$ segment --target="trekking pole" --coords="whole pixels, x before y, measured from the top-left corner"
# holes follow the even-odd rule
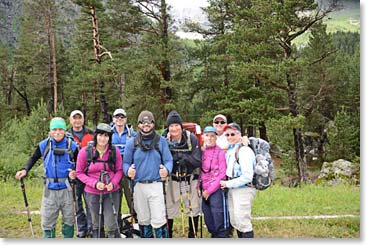
[[[225,237],[228,237],[228,226],[229,228],[228,221],[228,215],[226,195],[227,190],[226,188],[222,190],[223,202],[224,221]]]
[[[165,215],[166,219],[167,233],[169,230],[168,213],[167,208],[166,193],[166,182],[167,176],[166,178],[162,178],[162,182],[163,192],[164,198],[165,210],[166,214]],[[163,168],[163,167],[164,166],[160,167]]]
[[[30,213],[27,199],[26,194],[25,186],[24,183],[23,178],[20,178],[21,187],[24,199],[25,207],[27,211],[28,218],[28,222],[29,222],[32,235],[32,238],[34,238],[34,233],[32,223],[31,217]]]
[[[182,223],[181,221],[182,227],[182,236],[185,237],[185,223],[184,218],[183,201],[182,187],[181,172],[181,168],[180,166],[177,172],[176,170],[176,177],[177,175],[179,179],[179,183],[180,199],[180,208]]]
[[[77,215],[78,209],[76,197],[76,189],[75,191],[76,185],[76,180],[72,180],[72,184],[73,198],[74,214],[75,220],[76,232],[77,236],[79,232]]]
[[[99,214],[98,221],[98,233],[97,238],[100,238],[101,230],[102,213],[103,205],[103,190],[100,190],[99,203],[99,211],[98,216]],[[103,184],[103,182],[105,171],[101,170],[100,178],[100,182],[102,182]]]
[[[115,220],[117,227],[119,237],[121,238],[120,228],[119,226],[117,214],[116,208],[114,204],[112,193],[113,192],[109,191],[109,196],[111,203],[112,208],[114,216],[115,216]],[[107,186],[110,182],[110,178],[108,173],[106,171],[105,177],[106,175],[106,184]]]
[[[135,217],[134,200],[134,178],[130,178],[130,182],[131,198],[132,207],[131,212],[131,224],[133,225],[135,222]],[[135,168],[135,164],[132,164],[131,167],[134,168]]]
[[[195,227],[195,223],[194,221],[192,205],[190,197],[191,197],[190,194],[191,190],[190,179],[188,180],[186,180],[187,175],[185,170],[185,186],[186,196],[188,200],[189,206],[190,215],[190,219],[192,224],[194,234],[194,238],[197,238],[197,232]]]
[[[203,214],[202,209],[202,205],[200,205],[200,237],[201,239],[203,236],[203,229],[202,231],[203,227],[202,218]],[[203,200],[202,195],[203,190],[202,181],[200,178],[199,180],[200,195],[201,203],[199,204],[201,204]]]

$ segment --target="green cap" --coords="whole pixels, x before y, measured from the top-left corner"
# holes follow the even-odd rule
[[[50,131],[54,129],[55,129],[59,128],[65,130],[66,132],[66,123],[64,119],[60,117],[57,117],[53,118],[50,122]]]

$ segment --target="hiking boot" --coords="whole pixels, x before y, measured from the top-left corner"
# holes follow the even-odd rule
[[[168,229],[169,227],[168,232],[168,237],[171,238],[172,238],[173,232],[173,224],[174,220],[172,219],[168,219]]]
[[[242,234],[241,238],[254,238],[254,232],[252,231],[248,231],[250,232],[242,232]]]
[[[143,238],[154,238],[153,235],[153,229],[151,225],[139,225],[140,233],[140,237]]]
[[[43,236],[44,234],[43,238],[55,238],[55,228],[51,229],[53,230],[44,230],[43,232]]]
[[[192,218],[190,217],[188,218],[189,226],[188,238],[195,238],[195,234],[196,236],[197,235],[198,229],[198,224],[199,216],[194,216],[196,217],[193,217],[195,229],[196,234],[194,232],[192,224]]]
[[[157,228],[154,229],[155,233],[155,238],[168,238],[168,235],[167,224],[162,225],[161,227]]]
[[[73,238],[74,234],[74,225],[68,226],[70,225],[63,224],[62,227],[62,237],[65,238]]]

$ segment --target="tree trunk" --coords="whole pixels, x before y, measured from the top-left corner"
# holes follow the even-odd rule
[[[267,135],[267,131],[266,126],[264,122],[262,122],[260,123],[261,127],[260,125],[259,130],[260,138],[265,140],[269,142]]]
[[[49,52],[49,72],[50,88],[51,92],[50,101],[50,113],[56,113],[57,111],[57,106],[58,100],[57,95],[57,77],[56,56],[55,34],[53,30],[52,21],[52,13],[51,4],[47,10],[46,19],[46,26],[48,38]]]

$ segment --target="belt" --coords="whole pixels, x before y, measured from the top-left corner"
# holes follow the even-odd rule
[[[228,180],[230,180],[238,178],[239,177],[227,177]]]
[[[137,183],[148,184],[158,182],[158,181],[144,180],[145,181],[140,181]]]
[[[66,178],[47,178],[48,181],[51,182],[57,183],[60,182],[64,182],[68,179]]]

